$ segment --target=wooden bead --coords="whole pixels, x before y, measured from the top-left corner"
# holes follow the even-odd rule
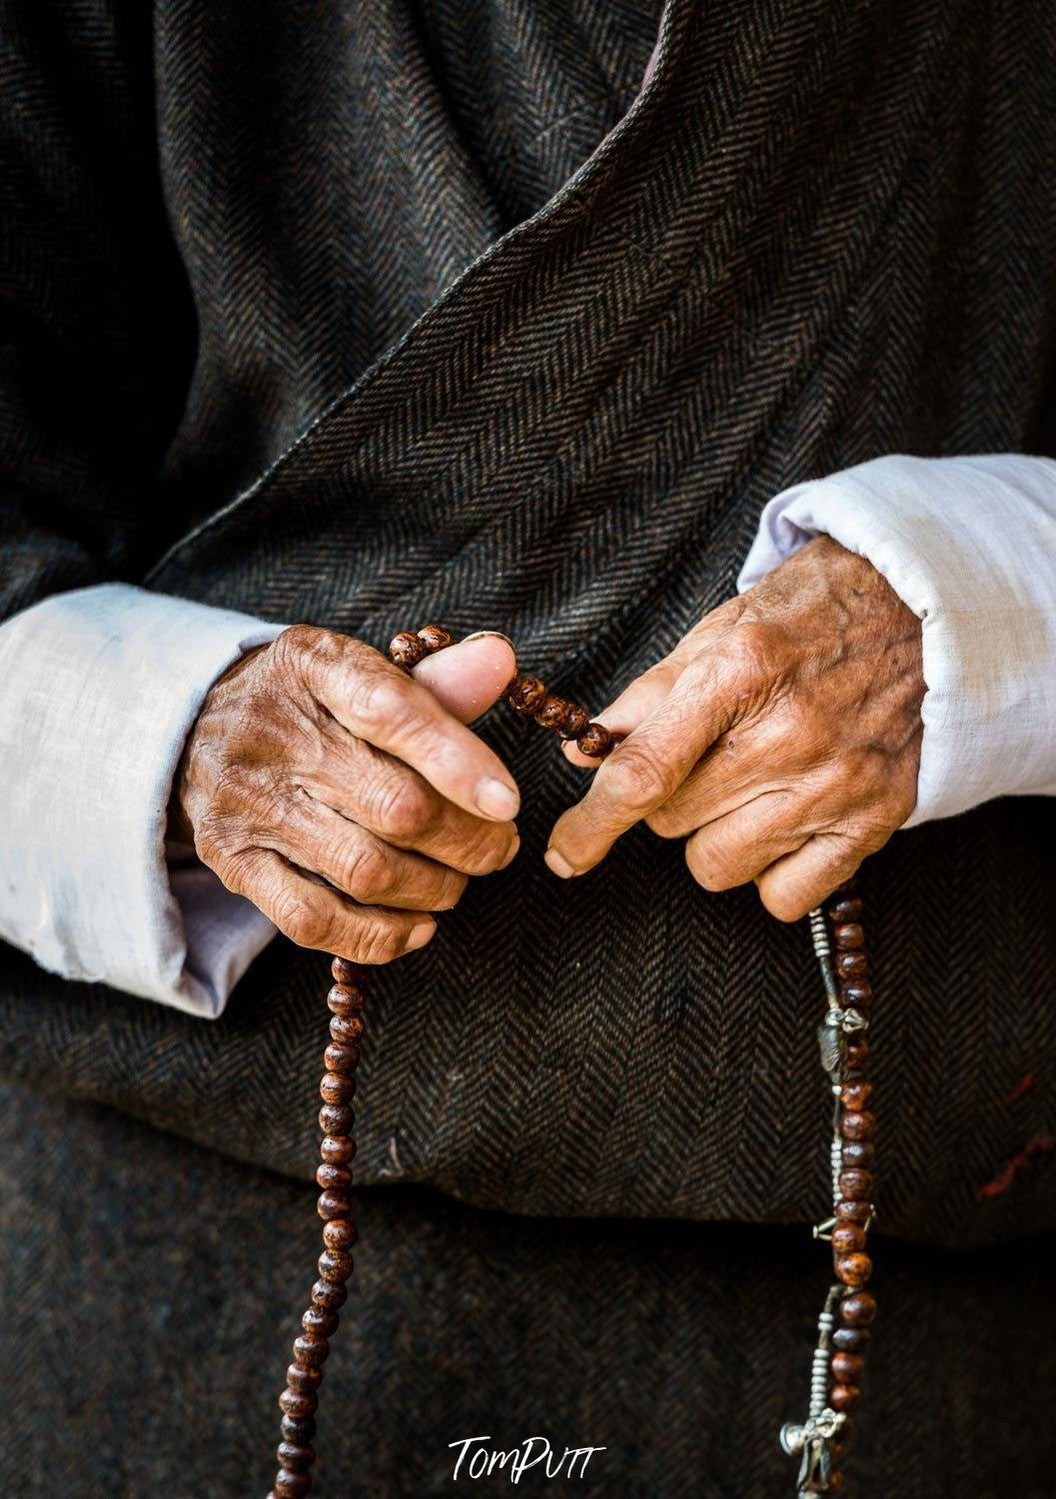
[[[352,1043],[358,1042],[365,1032],[365,1023],[361,1015],[352,1013],[341,1015],[335,1013],[330,1020],[329,1027],[331,1037],[335,1042]]]
[[[296,1471],[282,1467],[278,1472],[274,1481],[273,1490],[277,1499],[299,1499],[310,1491],[311,1479],[309,1473]]]
[[[324,1162],[317,1167],[315,1178],[318,1185],[324,1190],[349,1186],[351,1182],[351,1173],[345,1167]]]
[[[282,1467],[295,1471],[299,1471],[311,1466],[315,1458],[314,1449],[309,1446],[304,1446],[284,1440],[278,1446],[276,1450],[276,1459]]]
[[[844,980],[863,979],[867,976],[869,966],[866,953],[858,951],[852,951],[837,954],[835,962],[837,977]]]
[[[356,1044],[351,1044],[339,1042],[331,1042],[326,1048],[324,1054],[324,1065],[328,1071],[340,1073],[348,1073],[353,1071],[360,1059],[360,1047]]]
[[[564,726],[570,704],[558,695],[547,692],[534,715],[541,727],[553,731],[558,731]]]
[[[352,1248],[358,1240],[358,1232],[354,1223],[346,1217],[329,1220],[323,1226],[323,1240],[328,1249],[342,1251]]]
[[[325,1220],[347,1217],[351,1209],[351,1198],[349,1192],[342,1188],[324,1190],[317,1199],[317,1210],[321,1218]]]
[[[344,957],[334,956],[331,962],[331,974],[336,984],[346,986],[354,990],[358,989],[363,977],[363,970],[361,966]]]
[[[531,716],[546,696],[546,688],[542,682],[533,677],[517,674],[507,688],[505,694],[507,699],[517,712]]]
[[[845,1254],[864,1248],[867,1238],[865,1231],[861,1226],[855,1223],[846,1222],[837,1224],[832,1230],[831,1241],[834,1253]]]
[[[862,1071],[868,1066],[870,1057],[870,1049],[868,1041],[861,1035],[853,1035],[847,1038],[844,1048],[844,1056],[847,1067],[854,1071]]]
[[[317,1367],[326,1362],[329,1352],[329,1345],[327,1339],[306,1333],[297,1337],[293,1344],[294,1356],[297,1363],[309,1367]]]
[[[838,1184],[842,1197],[852,1200],[861,1201],[870,1200],[874,1184],[872,1174],[866,1170],[856,1169],[847,1169],[838,1174]]]
[[[840,1101],[844,1107],[849,1110],[859,1111],[867,1107],[874,1092],[874,1085],[867,1081],[854,1081],[845,1084],[841,1089],[840,1096]]]
[[[839,1001],[842,1008],[865,1010],[873,1003],[873,989],[871,984],[863,979],[854,981],[842,983],[839,989]]]
[[[563,726],[559,731],[562,739],[567,740],[575,740],[585,733],[590,723],[589,715],[584,708],[577,704],[570,702]]]
[[[872,1138],[875,1133],[875,1117],[871,1112],[850,1110],[843,1113],[840,1120],[840,1131],[843,1138],[850,1140],[867,1140]]]
[[[334,1014],[341,1017],[360,1016],[365,1004],[364,997],[348,985],[336,984],[329,991],[327,997],[327,1005]],[[358,1035],[333,1039],[348,1040],[356,1041],[366,1027],[360,1017],[358,1024]]]
[[[279,1404],[282,1410],[288,1415],[298,1420],[313,1414],[318,1407],[318,1395],[314,1392],[302,1393],[286,1387],[280,1395]]]
[[[331,1137],[349,1134],[355,1122],[355,1114],[351,1107],[346,1105],[324,1104],[319,1112],[318,1119],[319,1126],[325,1136]]]
[[[856,1252],[838,1258],[835,1263],[835,1272],[837,1277],[843,1284],[855,1287],[864,1286],[868,1281],[873,1269],[871,1259],[866,1253]]]
[[[851,1222],[862,1225],[867,1223],[871,1213],[871,1206],[868,1200],[842,1200],[836,1203],[835,1216],[842,1222]]]
[[[307,1393],[317,1390],[321,1384],[323,1375],[321,1369],[302,1366],[296,1363],[288,1366],[286,1373],[286,1386],[300,1393]]]
[[[868,1326],[873,1322],[877,1310],[875,1297],[867,1291],[856,1291],[844,1296],[839,1303],[838,1314],[841,1322],[846,1326],[859,1328]]]
[[[320,1155],[325,1162],[337,1164],[343,1164],[353,1159],[357,1151],[357,1146],[355,1140],[347,1136],[325,1136],[320,1145]]]
[[[837,899],[827,909],[828,918],[836,925],[859,921],[863,911],[863,902],[859,897],[850,896]]]
[[[844,1141],[841,1150],[842,1165],[851,1168],[870,1168],[875,1160],[875,1144],[871,1141]]]
[[[316,1432],[316,1421],[310,1416],[299,1420],[285,1414],[281,1418],[280,1428],[283,1439],[293,1444],[306,1445],[310,1443]]]
[[[388,651],[390,659],[397,665],[409,670],[419,663],[428,653],[425,645],[418,636],[409,632],[399,632],[390,641]]]
[[[344,1284],[322,1280],[318,1280],[313,1286],[311,1297],[313,1304],[322,1306],[335,1310],[339,1309],[347,1300],[348,1292]]]
[[[324,1281],[332,1283],[343,1283],[349,1279],[353,1270],[353,1260],[351,1254],[343,1252],[335,1252],[327,1250],[319,1258],[317,1262],[320,1276]]]
[[[319,1085],[319,1093],[326,1103],[341,1104],[348,1102],[354,1095],[356,1090],[356,1079],[351,1075],[332,1072],[327,1071],[323,1076]]]
[[[862,926],[857,923],[845,923],[837,926],[834,931],[834,939],[837,950],[842,952],[862,949],[864,944],[864,932]]]
[[[601,758],[609,752],[613,745],[613,734],[604,726],[595,722],[591,722],[583,733],[577,738],[577,746],[583,755],[593,758]]]
[[[865,1348],[871,1338],[868,1330],[862,1327],[846,1326],[836,1327],[831,1336],[832,1345],[839,1351],[859,1352]]]
[[[834,1382],[847,1384],[853,1383],[859,1378],[864,1367],[864,1359],[859,1355],[847,1352],[837,1351],[832,1355],[831,1366]]]
[[[302,1326],[306,1332],[313,1334],[322,1339],[327,1339],[335,1332],[339,1324],[338,1311],[313,1305],[306,1310],[302,1317]]]
[[[831,1387],[828,1404],[837,1412],[847,1412],[854,1408],[860,1400],[860,1390],[857,1386],[851,1385],[838,1384]]]
[[[450,646],[454,643],[455,637],[448,629],[435,624],[428,624],[417,631],[417,638],[425,647],[430,654]]]

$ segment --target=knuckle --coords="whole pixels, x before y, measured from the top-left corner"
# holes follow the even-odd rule
[[[503,836],[501,829],[494,824],[474,822],[460,842],[456,854],[459,868],[466,873],[480,875],[495,872],[501,865],[509,848],[509,840]]]
[[[386,894],[392,888],[392,868],[390,859],[381,845],[363,841],[346,850],[338,866],[341,871],[341,882],[344,889],[357,900],[366,901]]]
[[[444,875],[435,899],[431,906],[432,910],[445,910],[453,908],[460,900],[468,884],[468,878],[465,874],[455,871],[449,871]]]
[[[368,918],[361,923],[356,940],[356,958],[363,963],[377,965],[386,963],[401,955],[404,949],[404,939],[398,927],[393,923]]]
[[[382,669],[385,664],[379,660],[378,667],[357,672],[350,688],[348,702],[355,721],[365,728],[385,728],[394,732],[413,718],[413,683],[395,668],[388,670]]]
[[[278,892],[275,903],[275,923],[287,937],[298,945],[309,948],[322,948],[330,945],[334,924],[332,916],[321,901],[297,890],[286,887]]]
[[[691,844],[687,846],[686,858],[687,863],[694,878],[704,889],[715,893],[728,889],[741,882],[732,875],[730,858],[726,852],[710,845],[698,846]]]
[[[650,805],[667,794],[668,789],[665,771],[651,751],[628,744],[617,753],[598,774],[597,783],[603,787],[609,800],[620,805],[634,807]]]
[[[372,814],[377,826],[388,835],[405,840],[410,840],[420,836],[427,830],[433,815],[432,801],[428,792],[407,773],[398,773],[379,778],[372,789]]]

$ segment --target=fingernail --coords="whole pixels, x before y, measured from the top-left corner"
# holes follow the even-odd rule
[[[498,820],[510,820],[515,816],[519,808],[519,796],[513,788],[495,778],[484,778],[478,784],[476,792],[476,807],[483,815]]]
[[[436,923],[431,920],[426,920],[416,924],[411,930],[405,944],[405,951],[412,951],[422,947],[429,941],[436,929]]]
[[[513,641],[508,636],[501,632],[493,630],[480,630],[463,637],[463,643],[480,638],[489,637],[501,639],[514,649]]]
[[[504,869],[511,864],[519,849],[521,841],[519,835],[514,838],[510,850],[498,869]]]
[[[555,848],[548,848],[544,856],[544,861],[549,869],[560,878],[567,879],[573,876],[575,872],[573,868],[563,856]]]

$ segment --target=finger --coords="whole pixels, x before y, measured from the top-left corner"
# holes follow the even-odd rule
[[[506,636],[491,632],[481,632],[426,658],[413,669],[413,678],[429,689],[448,712],[462,723],[469,724],[481,715],[499,699],[516,673],[516,655]]]
[[[798,919],[820,904],[843,883],[852,877],[869,851],[846,833],[820,832],[808,840],[801,849],[778,860],[758,877],[758,888],[764,906],[779,920],[790,921]]]
[[[788,791],[777,791],[764,794],[700,829],[689,838],[686,845],[686,862],[695,880],[709,891],[723,891],[749,882],[777,860],[803,846],[811,834],[811,829],[800,826],[801,819]]]
[[[584,798],[560,817],[552,831],[545,861],[553,872],[564,878],[586,872],[603,858],[617,837],[669,799],[707,747],[728,727],[737,711],[737,695],[726,672],[708,667],[694,666],[686,669],[664,701],[603,763]]]
[[[300,946],[319,949],[365,964],[383,964],[427,944],[437,927],[430,917],[376,907],[365,909],[327,886],[314,882],[271,849],[253,848],[228,857],[217,870],[226,887],[249,898],[282,933]]]
[[[301,658],[307,684],[316,698],[348,732],[414,767],[437,791],[465,810],[495,821],[508,821],[519,811],[519,794],[510,774],[493,751],[443,707],[431,691],[375,652],[343,637],[324,633]]]
[[[614,732],[624,736],[630,735],[666,699],[679,677],[682,668],[665,659],[634,680],[595,720]],[[574,740],[570,740],[563,747],[564,753],[571,763],[586,767],[597,767],[597,760],[586,756],[579,750]]]
[[[279,851],[289,856],[296,865],[318,875],[362,905],[384,905],[407,910],[435,911],[453,908],[466,888],[467,876],[433,860],[395,846],[304,793],[289,810],[276,834],[282,841]]]

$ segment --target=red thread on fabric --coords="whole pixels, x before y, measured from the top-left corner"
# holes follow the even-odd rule
[[[983,1200],[1004,1194],[1013,1184],[1017,1175],[1036,1155],[1052,1153],[1056,1148],[1056,1143],[1050,1135],[1039,1135],[1031,1139],[1023,1150],[1011,1158],[1004,1168],[994,1179],[977,1189],[977,1198]]]

